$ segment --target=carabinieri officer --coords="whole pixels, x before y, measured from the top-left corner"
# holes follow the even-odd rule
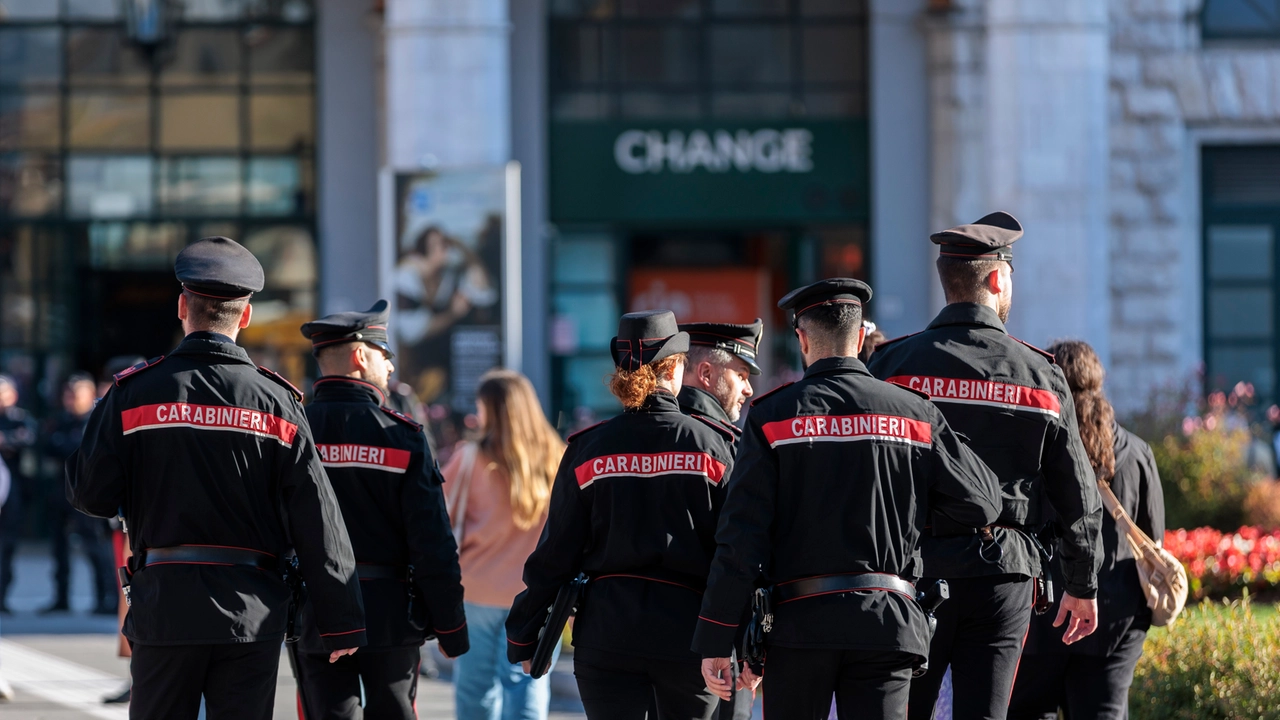
[[[437,636],[442,653],[453,658],[469,650],[458,557],[441,487],[443,480],[427,444],[421,424],[385,406],[393,355],[387,341],[388,303],[380,299],[368,312],[343,312],[303,324],[300,332],[310,340],[322,375],[314,384],[314,401],[305,409],[319,451],[345,519],[353,547],[368,620],[368,646],[357,655],[328,663],[312,603],[302,606],[302,634],[295,662],[300,677],[299,690],[306,718],[372,718],[413,720],[421,646],[428,635]]]
[[[343,520],[306,421],[299,392],[276,373],[256,366],[233,340],[251,320],[250,296],[263,288],[263,269],[249,251],[230,239],[214,236],[192,244],[178,255],[174,271],[182,287],[177,312],[187,336],[173,352],[115,375],[115,384],[92,411],[80,450],[67,461],[67,497],[76,509],[99,518],[123,513],[133,554],[128,567],[130,609],[122,630],[133,646],[131,719],[196,719],[203,694],[209,720],[271,718],[281,641],[285,636],[290,593],[281,576],[283,558],[293,545],[314,604],[323,648],[332,662],[366,644],[364,615],[353,555]]]
[[[806,371],[801,380],[754,399],[716,536],[717,548],[692,647],[703,656],[703,672],[708,686],[725,698],[729,693],[730,652],[754,587],[772,582],[774,615],[764,665],[764,716],[804,720],[826,719],[834,693],[840,717],[905,718],[910,674],[928,655],[928,624],[913,587],[921,569],[917,545],[931,511],[967,528],[987,525],[998,515],[999,497],[995,476],[960,440],[926,396],[873,379],[857,356],[865,334],[861,311],[872,290],[860,280],[833,277],[796,290],[779,301],[779,307],[792,311]]]
[[[574,627],[575,673],[586,714],[593,720],[643,720],[655,698],[662,717],[672,720],[708,720],[716,712],[717,700],[705,687],[699,672],[699,658],[689,650],[709,566],[715,547],[713,537],[732,464],[731,435],[720,423],[682,415],[676,400],[690,343],[669,310],[624,314],[611,347],[616,369],[610,388],[626,408],[623,414],[570,437],[554,485],[548,519],[540,542],[524,567],[526,590],[516,598],[507,622],[509,661],[528,661],[558,590],[583,571],[591,578]]]

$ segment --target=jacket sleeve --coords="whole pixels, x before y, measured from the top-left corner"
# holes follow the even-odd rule
[[[931,406],[933,417],[932,459],[933,463],[929,501],[931,510],[935,510],[955,522],[967,527],[980,528],[993,524],[999,516],[1002,506],[999,480],[994,473],[960,438],[950,427],[942,413]]]
[[[535,652],[539,632],[546,620],[548,611],[560,589],[581,571],[585,549],[590,538],[590,507],[586,492],[579,487],[574,471],[577,455],[572,444],[562,459],[554,482],[547,520],[537,546],[525,563],[523,578],[526,589],[516,597],[506,622],[508,660],[513,663],[531,659]]]
[[[734,470],[729,478],[727,497],[719,519],[716,535],[716,547],[691,649],[704,657],[729,657],[754,590],[770,557],[770,545],[779,470],[775,453],[764,437],[761,424],[752,420],[759,413],[748,417],[748,424],[739,448]]]
[[[316,449],[309,425],[299,406],[292,415],[298,424],[298,430],[291,447],[282,452],[281,482],[284,517],[315,614],[320,638],[327,652],[367,645],[363,603],[352,549],[341,511]]]
[[[1138,466],[1140,473],[1139,499],[1134,518],[1135,523],[1157,543],[1162,546],[1165,532],[1165,508],[1162,485],[1152,451],[1147,443],[1139,441],[1140,445]]]
[[[1103,550],[1101,538],[1102,506],[1093,471],[1079,435],[1074,403],[1061,370],[1055,366],[1055,390],[1060,402],[1059,418],[1048,427],[1041,465],[1048,499],[1059,520],[1062,535],[1059,554],[1066,592],[1076,598],[1091,599],[1096,597],[1098,588],[1098,574],[1103,558]]]
[[[421,445],[402,488],[401,504],[415,583],[425,603],[432,626],[442,649],[451,657],[457,657],[470,649],[468,632],[463,606],[463,591],[457,548],[446,509],[441,475],[427,446],[425,437],[420,430],[418,434]]]
[[[120,513],[125,504],[126,475],[124,462],[121,457],[123,434],[119,409],[115,399],[117,393],[109,391],[91,412],[80,446],[65,461],[65,492],[68,502],[80,512],[97,517],[113,517]]]

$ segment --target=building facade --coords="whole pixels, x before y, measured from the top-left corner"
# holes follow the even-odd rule
[[[268,285],[245,343],[259,360],[302,382],[313,370],[295,327],[308,315],[365,306],[387,290],[393,262],[386,250],[389,175],[520,164],[520,199],[507,218],[522,240],[517,275],[520,359],[562,429],[614,410],[602,380],[611,368],[607,345],[620,312],[670,306],[684,319],[766,320],[765,389],[797,372],[790,331],[772,302],[790,287],[837,273],[870,280],[877,292],[867,311],[891,336],[921,329],[942,304],[928,233],[1005,208],[1028,229],[1017,251],[1012,332],[1037,345],[1072,336],[1093,342],[1110,366],[1109,393],[1126,410],[1142,407],[1154,389],[1202,378],[1211,389],[1248,381],[1268,400],[1275,397],[1280,214],[1280,3],[1275,0],[293,0],[156,0],[158,26],[124,14],[115,0],[0,0],[0,369],[21,378],[25,403],[46,407],[61,376],[78,367],[96,373],[112,354],[162,354],[174,341],[172,256],[194,237],[223,233],[245,241],[268,265]]]

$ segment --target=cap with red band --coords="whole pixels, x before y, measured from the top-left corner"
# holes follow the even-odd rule
[[[929,237],[931,241],[940,246],[940,256],[966,260],[995,260],[1012,261],[1012,244],[1023,236],[1023,229],[1019,222],[1007,212],[998,211],[987,215],[975,222],[935,233]]]
[[[780,309],[793,311],[793,322],[806,313],[818,307],[840,304],[853,304],[861,306],[872,298],[872,289],[863,281],[850,278],[828,278],[790,292],[777,303]]]
[[[353,311],[337,313],[303,324],[300,329],[303,335],[312,341],[314,351],[331,344],[364,342],[378,347],[394,358],[389,342],[387,329],[389,316],[389,303],[384,299],[379,299],[368,311],[362,312]]]

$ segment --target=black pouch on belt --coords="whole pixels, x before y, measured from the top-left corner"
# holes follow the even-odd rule
[[[1043,615],[1049,611],[1054,601],[1054,590],[1050,566],[1053,559],[1053,554],[1047,550],[1037,533],[1026,533],[1036,547],[1041,559],[1041,572],[1035,580],[1035,599],[1033,608],[1036,615]]]
[[[766,651],[767,634],[772,631],[773,619],[772,588],[757,588],[752,597],[752,615],[743,636],[741,658],[757,676],[762,675]]]

